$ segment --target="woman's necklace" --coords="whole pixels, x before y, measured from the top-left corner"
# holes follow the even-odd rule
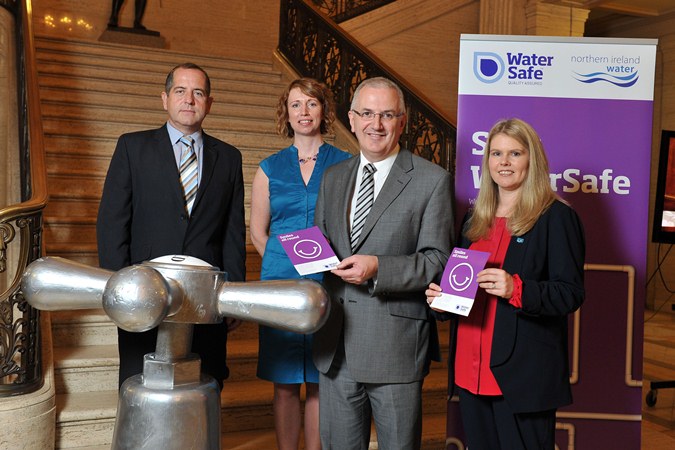
[[[317,160],[318,152],[305,158],[299,158],[298,160],[300,165],[302,165],[306,163],[311,160],[311,161],[315,161]]]

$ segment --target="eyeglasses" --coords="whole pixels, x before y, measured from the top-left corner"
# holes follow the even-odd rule
[[[375,120],[376,116],[380,116],[380,120],[383,122],[388,122],[400,117],[405,113],[399,113],[397,114],[389,111],[380,113],[376,113],[372,111],[367,110],[360,112],[352,109],[351,111],[357,115],[362,119],[366,121],[370,121]]]

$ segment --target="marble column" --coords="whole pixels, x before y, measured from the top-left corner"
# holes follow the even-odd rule
[[[522,10],[522,4],[525,0],[480,0],[480,13],[479,30],[480,34],[510,35],[519,34],[525,34],[524,27],[524,23],[521,15],[514,14],[518,9]]]
[[[480,0],[480,19],[479,28],[481,34],[551,36],[583,36],[585,23],[590,10],[576,7],[556,5],[539,0]]]
[[[561,36],[584,37],[585,24],[591,10],[582,8],[544,3],[539,0],[529,0],[525,8],[526,26],[526,34],[530,35],[545,36]]]

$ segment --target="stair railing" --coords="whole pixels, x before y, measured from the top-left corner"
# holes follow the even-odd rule
[[[331,18],[337,23],[339,23],[368,12],[395,1],[396,0],[312,0],[312,3],[317,6],[319,10],[323,12]]]
[[[405,96],[408,121],[400,142],[402,146],[454,173],[456,137],[456,127],[422,94],[382,61],[364,47],[309,1],[302,0],[281,0],[279,52],[290,66],[303,76],[311,77],[325,82],[333,92],[337,106],[338,119],[349,129],[347,118],[352,94],[360,82],[367,78],[378,76],[389,78],[400,86]]]
[[[0,294],[0,397],[29,393],[39,389],[43,385],[39,312],[27,304],[21,291],[20,280],[26,266],[42,255],[42,212],[47,202],[46,172],[42,125],[38,89],[32,27],[32,9],[31,0],[15,0],[10,4],[0,1],[0,7],[4,7],[14,14],[16,27],[17,85],[19,128],[19,165],[16,176],[21,178],[21,202],[0,209],[0,274],[6,276],[7,286]]]

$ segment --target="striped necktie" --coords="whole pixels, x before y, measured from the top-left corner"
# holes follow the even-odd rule
[[[374,172],[377,170],[371,162],[363,167],[363,174],[358,194],[351,233],[351,243],[352,251],[354,251],[358,242],[367,216],[374,202]]]
[[[188,215],[191,214],[192,209],[196,196],[198,185],[198,164],[196,154],[194,150],[194,140],[189,136],[182,136],[179,141],[183,144],[183,149],[180,164],[180,180],[184,191],[185,205]]]

